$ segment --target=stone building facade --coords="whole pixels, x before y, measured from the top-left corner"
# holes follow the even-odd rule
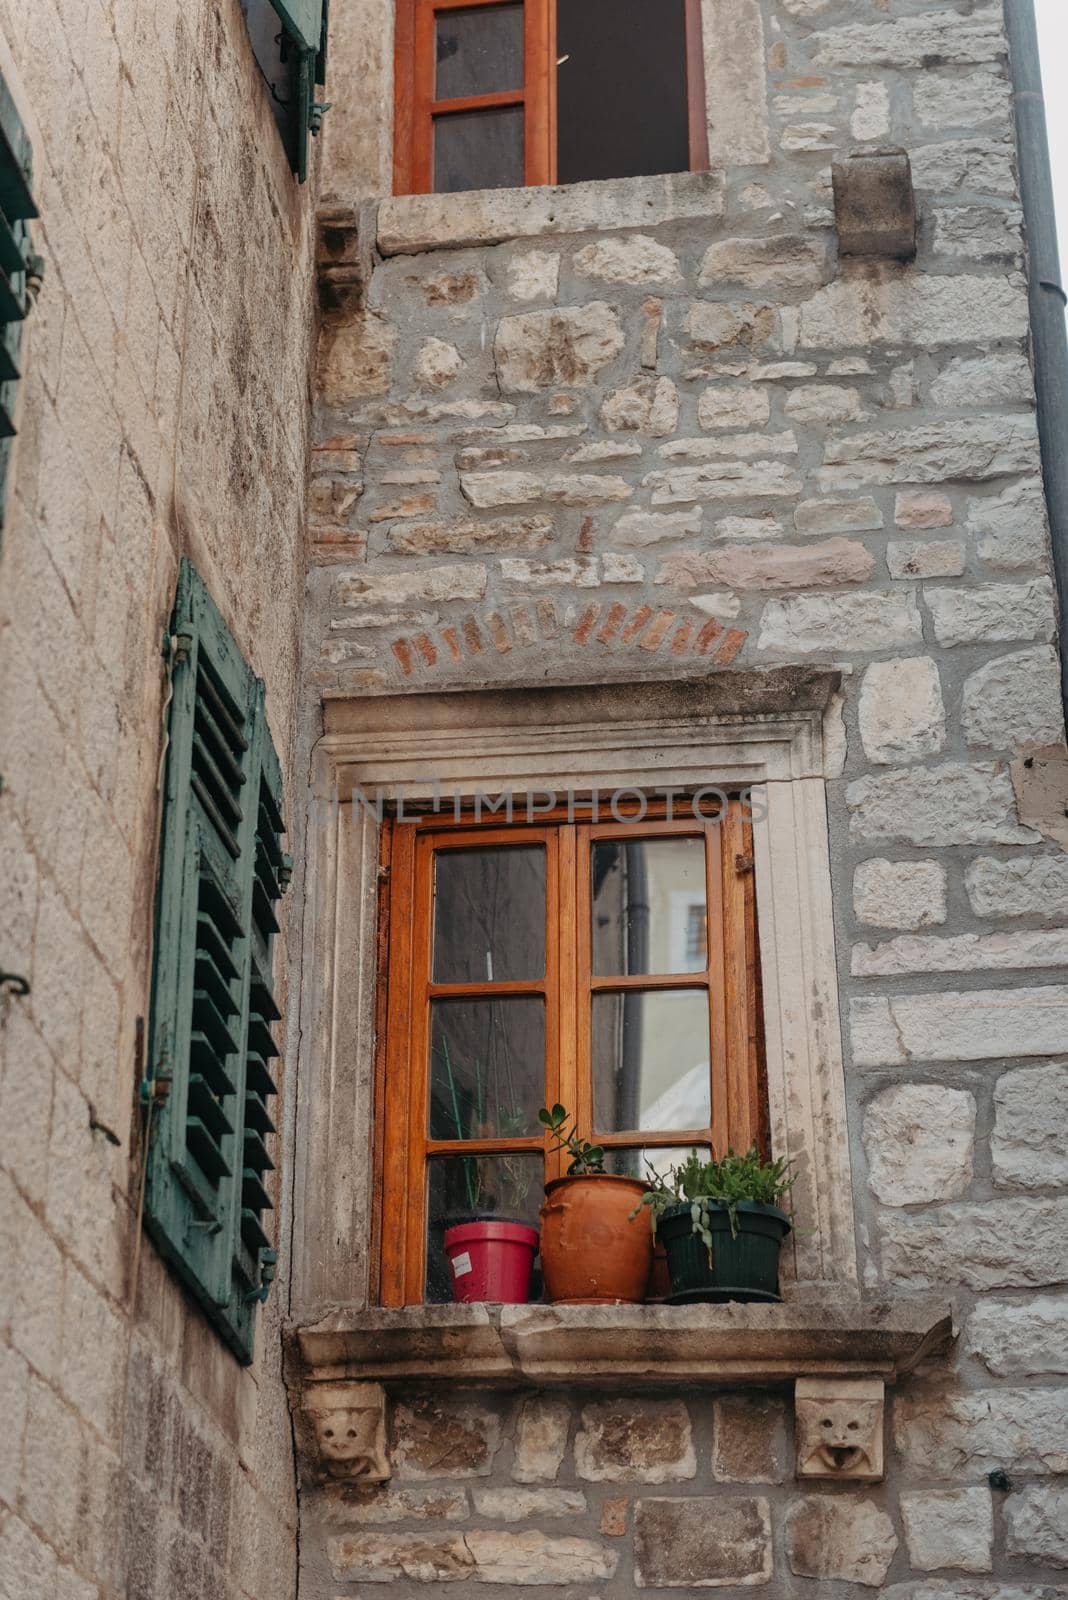
[[[329,115],[313,194],[292,184],[234,5],[59,4],[40,50],[41,12],[0,11],[39,157],[45,284],[33,322],[0,580],[4,708],[5,964],[27,975],[31,995],[1,1002],[13,1295],[2,1348],[12,1436],[0,1537],[13,1595],[341,1598],[389,1582],[409,1597],[447,1583],[553,1587],[576,1600],[701,1587],[931,1600],[1054,1600],[1068,1567],[1068,900],[1058,619],[1030,365],[1027,266],[1002,8],[943,0],[702,0],[710,171],[475,195],[391,196],[392,4],[357,0],[333,7]],[[582,786],[601,776],[641,787],[755,780],[770,804],[756,847],[773,1145],[797,1163],[796,1228],[784,1307],[587,1312],[372,1305],[377,838],[352,786],[425,796],[428,783]],[[298,858],[277,976],[287,998],[285,1104],[274,1191],[281,1261],[250,1369],[239,1368],[146,1243],[136,1276],[136,1018],[146,1011],[163,674],[158,653],[181,553],[192,553],[267,690]],[[920,224],[915,261],[842,253],[831,164],[890,149],[908,152]],[[835,1481],[805,1473],[810,1403],[867,1429],[864,1462]]]

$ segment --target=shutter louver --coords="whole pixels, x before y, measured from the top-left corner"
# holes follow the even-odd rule
[[[260,875],[260,856],[281,857],[281,775],[265,721],[263,688],[244,661],[193,566],[183,560],[173,624],[175,644],[158,897],[150,1059],[153,1132],[146,1186],[146,1228],[243,1360],[251,1359],[255,1309],[271,1244],[259,1220],[271,1204],[261,1180],[273,1167],[264,1141],[273,1128],[266,1101],[277,1090],[265,1063],[278,1054],[269,1026],[280,1014],[269,994],[277,878]],[[265,774],[270,768],[275,790],[265,809]],[[274,830],[265,837],[265,816]]]
[[[32,193],[32,149],[8,87],[0,73],[0,528],[3,524],[5,479],[10,440],[15,436],[15,385],[20,375],[21,324],[29,313],[31,273],[41,274],[41,264],[33,253],[28,223],[39,215]]]

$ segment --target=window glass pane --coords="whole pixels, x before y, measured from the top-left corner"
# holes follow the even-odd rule
[[[707,992],[701,989],[594,994],[592,1005],[592,1051],[595,1129],[604,1134],[631,1130],[664,1131],[711,1126],[710,1073],[710,1030]]]
[[[436,16],[436,99],[443,100],[522,89],[524,81],[524,23],[522,2],[495,6],[483,6],[438,12]]]
[[[612,1150],[606,1153],[606,1170],[616,1175],[647,1179],[651,1167],[666,1181],[672,1168],[679,1166],[686,1161],[694,1145],[666,1147],[652,1147]],[[709,1159],[711,1147],[697,1147],[702,1160]]]
[[[524,113],[522,105],[439,116],[434,122],[434,192],[441,193],[520,186],[524,185]]]
[[[444,1250],[445,1228],[468,1221],[490,1219],[517,1221],[538,1228],[538,1213],[544,1197],[544,1165],[541,1153],[470,1157],[434,1157],[428,1162],[427,1257],[425,1300],[436,1303],[452,1301],[452,1272]]]
[[[513,1138],[539,1133],[538,1111],[545,1102],[545,1020],[543,999],[537,998],[485,999],[433,1001],[431,1008],[429,1136],[434,1140]]]
[[[598,976],[621,976],[705,971],[707,964],[707,918],[704,839],[700,838],[596,841],[591,850],[593,973]]]
[[[546,926],[546,864],[543,846],[438,851],[435,858],[435,899],[433,961],[433,981],[443,983],[475,983],[541,979],[545,972]]]
[[[688,171],[689,139],[684,0],[557,0],[558,182]]]

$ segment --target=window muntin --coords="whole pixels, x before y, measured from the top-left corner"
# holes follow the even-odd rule
[[[708,142],[699,0],[398,0],[395,51],[395,193],[438,193],[708,169]]]
[[[609,1151],[611,1169],[643,1172],[647,1156],[663,1169],[688,1149],[766,1146],[766,1092],[762,1075],[750,827],[740,801],[732,800],[723,817],[579,824],[562,819],[537,827],[488,823],[450,828],[434,818],[387,825],[388,893],[383,906],[388,944],[388,992],[379,1073],[380,1295],[387,1306],[451,1297],[443,1247],[444,1227],[473,1214],[536,1223],[544,1182],[566,1170],[562,1156],[548,1152],[535,1117],[540,1104],[561,1100]],[[708,929],[703,952],[677,971],[693,904],[700,905]],[[607,919],[615,931],[617,956],[609,961],[603,939],[597,973],[592,952]],[[647,896],[650,912],[642,933],[640,896]],[[606,894],[614,873],[615,922]]]

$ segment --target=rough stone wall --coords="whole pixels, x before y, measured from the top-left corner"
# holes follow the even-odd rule
[[[532,194],[387,200],[348,212],[337,181],[320,248],[323,306],[310,506],[309,698],[464,685],[692,675],[798,661],[839,664],[844,676],[844,754],[828,792],[860,1254],[866,1291],[945,1290],[959,1300],[964,1335],[954,1356],[903,1384],[890,1409],[887,1485],[853,1493],[796,1486],[777,1397],[678,1400],[670,1466],[638,1461],[656,1407],[635,1400],[612,1438],[625,1463],[595,1471],[596,1396],[559,1401],[542,1465],[523,1471],[523,1426],[508,1402],[456,1401],[458,1434],[488,1441],[476,1465],[421,1467],[408,1441],[420,1401],[399,1416],[401,1466],[391,1488],[309,1501],[309,1592],[354,1594],[365,1582],[553,1583],[612,1596],[638,1585],[763,1584],[801,1595],[819,1578],[916,1594],[1007,1595],[1054,1582],[1068,1564],[1068,1177],[1062,1141],[1068,1098],[1068,859],[1051,837],[1020,821],[1009,764],[1030,746],[1063,744],[1052,583],[1027,348],[1027,295],[1001,8],[904,0],[762,0],[767,100],[746,102],[745,166],[719,161],[713,125],[712,175]],[[894,143],[910,151],[922,219],[915,265],[838,261],[828,179],[831,158]],[[987,1472],[1007,1470],[1012,1491],[992,1493]]]
[[[242,1371],[145,1242],[134,1306],[137,1020],[147,1012],[161,743],[162,643],[182,552],[193,556],[256,670],[267,679],[270,723],[289,774],[301,604],[308,350],[311,322],[312,201],[290,175],[235,0],[0,0],[4,75],[17,89],[34,138],[44,286],[24,343],[20,424],[0,560],[0,965],[30,980],[29,997],[0,999],[0,1380],[4,1437],[0,1457],[0,1591],[23,1600],[289,1599],[294,1590],[295,1514],[290,1428],[278,1367],[277,1304],[267,1306],[256,1366]]]

